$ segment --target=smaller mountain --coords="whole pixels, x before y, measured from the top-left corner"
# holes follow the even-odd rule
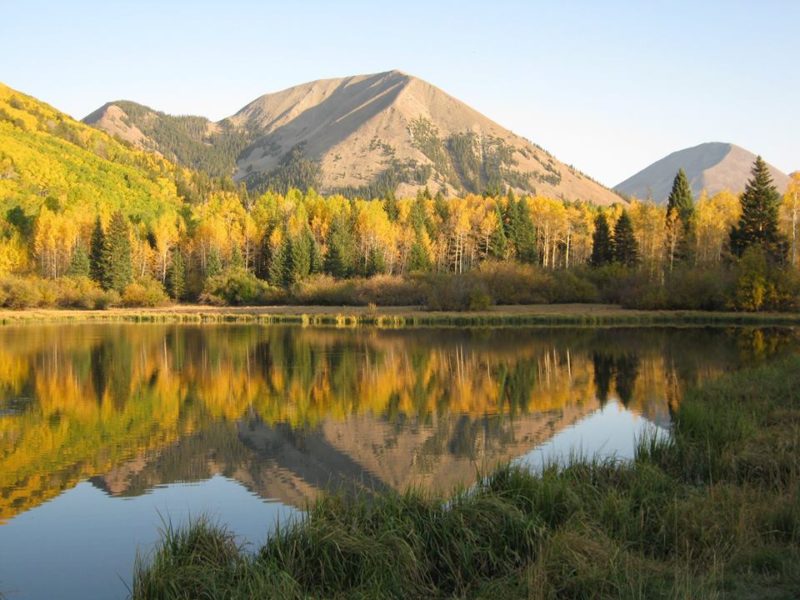
[[[731,143],[711,142],[674,152],[647,167],[643,170],[615,186],[614,190],[625,196],[643,199],[652,199],[660,204],[666,202],[672,187],[673,180],[679,169],[683,168],[691,185],[693,193],[697,196],[704,190],[711,195],[727,190],[737,194],[743,192],[756,156],[752,152]],[[789,182],[788,176],[770,164],[769,166],[774,182],[779,191],[784,192]]]

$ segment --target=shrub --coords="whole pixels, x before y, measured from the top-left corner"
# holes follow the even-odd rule
[[[367,304],[367,301],[357,301],[356,296],[356,280],[341,280],[328,275],[321,274],[312,276],[293,285],[290,290],[290,298],[291,302],[299,304],[340,305],[348,305]]]
[[[208,304],[249,305],[260,305],[276,303],[283,298],[282,293],[248,271],[244,269],[230,269],[216,276],[207,279],[200,299],[202,303]]]
[[[122,304],[127,307],[153,307],[162,306],[170,303],[170,299],[165,292],[161,283],[153,279],[144,279],[139,281],[132,283],[125,287],[122,296]]]
[[[549,302],[553,288],[553,277],[536,266],[509,262],[488,261],[481,264],[479,268],[462,276],[478,281],[481,285],[490,290],[495,302],[499,304],[533,304]]]
[[[493,301],[486,284],[480,279],[464,275],[440,274],[429,277],[427,281],[426,305],[429,310],[442,311],[455,311],[482,310],[488,308]]]

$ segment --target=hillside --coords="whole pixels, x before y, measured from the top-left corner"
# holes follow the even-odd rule
[[[651,198],[657,202],[665,202],[670,192],[674,178],[678,170],[684,168],[693,191],[696,197],[704,190],[711,195],[727,190],[737,194],[743,192],[756,155],[734,144],[715,142],[711,142],[674,152],[647,167],[643,170],[615,186],[615,190],[626,196],[634,196],[641,199]],[[775,183],[781,192],[785,191],[789,181],[789,177],[771,165],[770,170]]]
[[[97,210],[106,214],[120,207],[136,221],[148,221],[166,210],[176,210],[182,201],[178,194],[175,181],[177,173],[175,167],[158,156],[133,149],[115,140],[108,135],[74,120],[46,104],[0,84],[0,215],[7,216],[9,210],[18,208],[22,211],[13,222],[20,228],[28,227],[44,206],[55,212],[73,213],[77,220],[91,219]]]
[[[352,195],[375,196],[391,191],[408,196],[424,186],[451,194],[477,193],[503,187],[565,199],[581,199],[605,206],[622,200],[616,194],[558,160],[539,147],[509,131],[433,85],[396,70],[384,73],[315,81],[259,97],[232,116],[215,124],[201,117],[173,117],[128,101],[112,102],[86,117],[85,121],[140,146],[213,174],[231,174],[254,190],[309,187]]]

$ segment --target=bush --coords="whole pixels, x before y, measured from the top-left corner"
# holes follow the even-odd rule
[[[154,307],[167,305],[171,302],[160,282],[153,279],[145,279],[129,284],[124,290],[122,296],[122,304],[127,307]]]
[[[482,310],[487,308],[494,302],[485,282],[480,279],[466,275],[440,274],[429,277],[427,281],[426,305],[429,310],[442,311],[455,311]]]
[[[312,305],[352,305],[367,304],[367,302],[356,300],[356,280],[340,280],[328,275],[321,274],[312,276],[293,285],[290,290],[290,299],[292,303]]]
[[[283,293],[244,269],[230,269],[219,275],[207,279],[200,299],[201,303],[217,305],[258,305],[273,304],[283,299]]]
[[[495,302],[499,304],[534,304],[550,302],[553,291],[553,276],[538,267],[511,262],[488,261],[481,264],[479,268],[462,276],[478,281],[481,285],[490,290]]]

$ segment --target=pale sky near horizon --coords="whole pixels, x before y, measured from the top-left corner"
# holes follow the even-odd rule
[[[408,1],[396,4],[352,0],[279,2],[188,0],[105,0],[0,0],[0,80],[80,119],[109,100],[130,99],[172,114],[199,114],[216,120],[230,115],[257,96],[311,80],[399,69],[427,80],[511,130],[531,140],[610,187],[669,153],[707,141],[733,142],[759,154],[784,172],[800,170],[800,75],[795,61],[800,57],[800,0],[658,2],[634,1]]]

